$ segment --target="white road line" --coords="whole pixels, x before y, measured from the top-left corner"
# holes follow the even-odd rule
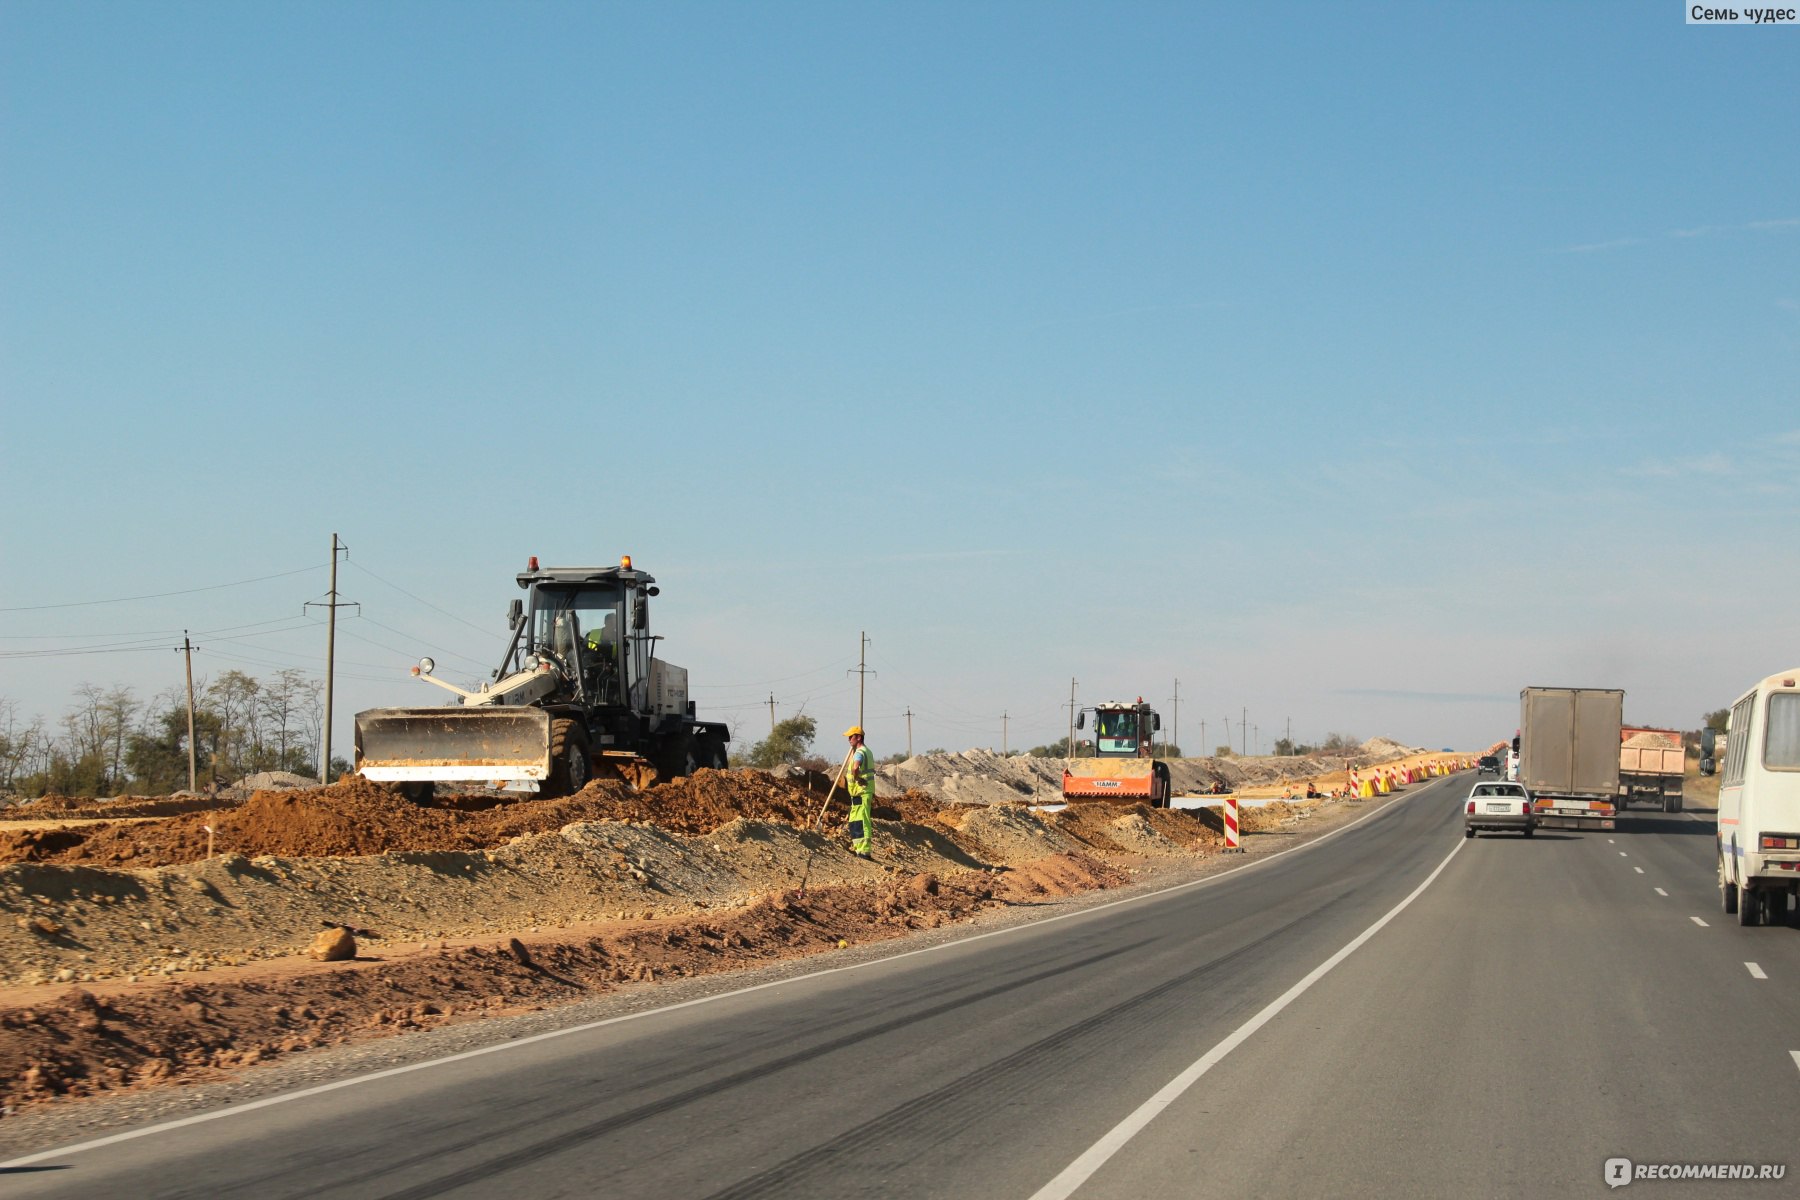
[[[1219,1062],[1400,914],[1441,874],[1465,843],[1459,839],[1449,855],[1401,902],[1198,1059],[1122,1120],[1033,1195],[1030,1200],[1066,1200],[1137,1134]]]
[[[1609,844],[1617,844],[1614,838],[1607,839]]]
[[[114,1144],[253,1111],[345,1088],[608,1026],[719,1001],[842,972],[855,971],[1082,916],[1208,884],[1245,870],[1260,867],[1282,856],[1312,848],[1383,813],[1409,795],[1395,792],[1390,800],[1353,821],[1305,843],[1258,858],[1207,877],[1077,910],[859,963],[847,964],[654,1008],[588,1022],[402,1066],[388,1068],[195,1115],[126,1131],[1,1162],[0,1169],[21,1167]],[[1423,796],[1429,784],[1411,797]]]
[[[1622,857],[1628,857],[1628,853],[1622,851],[1618,853]]]
[[[1789,1053],[1794,1059],[1796,1066],[1800,1068],[1800,1050],[1793,1050]]]
[[[1634,867],[1634,872],[1641,874],[1645,873],[1643,868],[1639,867]]]
[[[1667,897],[1668,893],[1662,887],[1657,887],[1653,890],[1660,896]]]
[[[1752,977],[1761,980],[1767,979],[1767,976],[1763,969],[1756,962],[1745,962],[1745,966]]]
[[[1693,921],[1696,925],[1703,927],[1709,927],[1707,922],[1696,916],[1691,916],[1689,920]]]

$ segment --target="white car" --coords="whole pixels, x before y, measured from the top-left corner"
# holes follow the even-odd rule
[[[1501,780],[1477,782],[1467,798],[1465,809],[1465,836],[1472,839],[1479,830],[1505,830],[1521,832],[1526,837],[1532,836],[1536,823],[1530,795],[1522,784]]]

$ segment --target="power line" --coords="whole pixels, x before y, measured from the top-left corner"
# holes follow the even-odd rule
[[[422,605],[497,640],[505,641],[505,637],[492,629],[470,621],[438,606],[377,575],[346,555],[345,561],[347,565],[354,567],[377,581]]]
[[[222,584],[158,593],[98,600],[27,606],[2,607],[0,612],[18,612],[41,611],[114,604],[195,594],[237,587],[301,574],[320,569],[316,565],[290,571]]]

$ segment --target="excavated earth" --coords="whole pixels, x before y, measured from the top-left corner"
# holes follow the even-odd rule
[[[876,862],[849,855],[841,831],[846,805],[819,775],[704,770],[638,794],[599,782],[568,798],[503,802],[491,794],[447,797],[421,808],[386,787],[353,777],[328,787],[259,791],[236,803],[191,796],[98,801],[53,797],[6,809],[0,851],[0,1114],[41,1101],[211,1078],[297,1051],[580,999],[634,982],[694,976],[882,940],[973,918],[984,911],[1121,885],[1146,864],[1188,864],[1220,847],[1219,811],[1080,804],[1049,813],[1020,804],[951,804],[925,791],[893,789],[876,809]],[[1247,834],[1305,820],[1314,807],[1277,801],[1242,812]],[[307,957],[314,940],[342,929],[355,939],[355,958],[326,962]]]

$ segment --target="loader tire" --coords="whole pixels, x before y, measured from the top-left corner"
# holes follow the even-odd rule
[[[398,785],[400,793],[409,801],[422,807],[428,807],[433,803],[435,795],[435,784],[431,781],[404,782]]]
[[[698,745],[699,765],[717,770],[725,770],[729,766],[727,749],[724,741],[714,736],[701,738]]]
[[[571,795],[581,790],[593,777],[593,763],[585,734],[574,720],[557,718],[551,725],[550,748],[551,767],[550,774],[540,794],[546,797],[554,797]]]

